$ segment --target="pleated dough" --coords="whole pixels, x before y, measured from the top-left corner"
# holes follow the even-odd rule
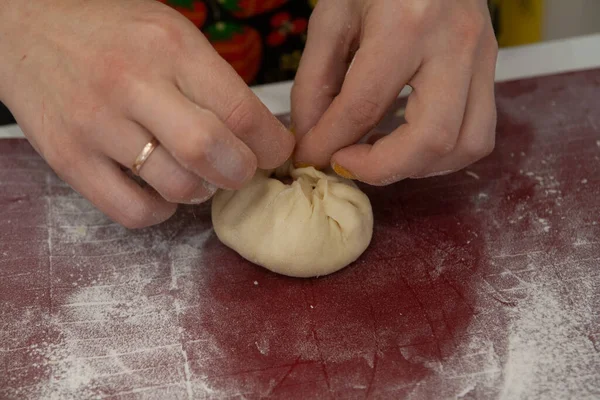
[[[238,191],[219,191],[212,200],[212,218],[215,231],[220,240],[248,260],[280,274],[296,277],[309,277],[326,275],[335,272],[356,260],[367,248],[372,238],[373,215],[369,199],[355,184],[332,173],[323,173],[311,167],[296,169],[288,165],[275,171],[258,171],[250,183]],[[286,184],[276,178],[288,175],[294,180],[291,184]]]

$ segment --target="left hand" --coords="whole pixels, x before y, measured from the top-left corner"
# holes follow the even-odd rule
[[[403,179],[439,175],[459,170],[489,154],[494,149],[496,116],[494,84],[497,47],[486,0],[319,0],[310,21],[307,42],[292,92],[292,116],[298,142],[295,158],[296,164],[307,164],[322,168],[330,164],[341,175],[375,185],[386,185]],[[412,87],[405,114],[407,123],[372,144],[355,144],[377,124],[406,84]]]

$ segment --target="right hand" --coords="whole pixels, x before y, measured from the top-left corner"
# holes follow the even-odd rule
[[[27,2],[3,0],[0,15],[0,98],[11,110],[28,139],[59,176],[115,221],[131,228],[153,225],[168,219],[175,211],[177,203],[199,203],[210,198],[217,188],[238,189],[252,177],[257,167],[265,169],[275,168],[289,158],[294,146],[294,138],[265,107],[229,65],[219,56],[197,28],[174,10],[154,0],[66,0]],[[141,150],[155,136],[160,144],[141,168],[140,177],[154,189],[139,186],[121,167],[130,168]]]

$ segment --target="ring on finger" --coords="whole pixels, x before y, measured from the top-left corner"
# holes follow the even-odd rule
[[[137,176],[139,176],[140,171],[144,164],[150,156],[154,150],[158,147],[159,143],[156,138],[152,138],[144,147],[137,157],[132,166],[132,172]]]

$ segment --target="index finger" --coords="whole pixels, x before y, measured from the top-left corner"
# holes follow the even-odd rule
[[[322,168],[329,165],[332,155],[339,150],[357,142],[377,124],[394,101],[406,83],[418,68],[418,57],[407,57],[403,55],[414,53],[411,49],[412,45],[410,40],[403,41],[391,50],[380,41],[362,42],[349,68],[340,93],[334,100],[313,129],[306,134],[298,144],[295,156],[296,163],[313,165]]]
[[[185,57],[181,60],[177,76],[178,88],[191,100],[203,108],[209,109],[241,140],[253,151],[257,158],[259,168],[268,169],[277,167],[284,163],[292,153],[295,143],[294,137],[267,108],[250,89],[242,79],[226,61],[218,55],[205,38],[201,37],[197,45],[198,51]]]
[[[342,167],[342,171],[362,181],[375,185],[386,185],[408,177],[417,176],[435,162],[454,149],[459,135],[465,111],[472,73],[471,60],[437,58],[424,64],[411,83],[413,91],[409,97],[405,113],[406,123],[372,145],[357,145],[348,147],[337,152],[332,159],[332,164]]]

